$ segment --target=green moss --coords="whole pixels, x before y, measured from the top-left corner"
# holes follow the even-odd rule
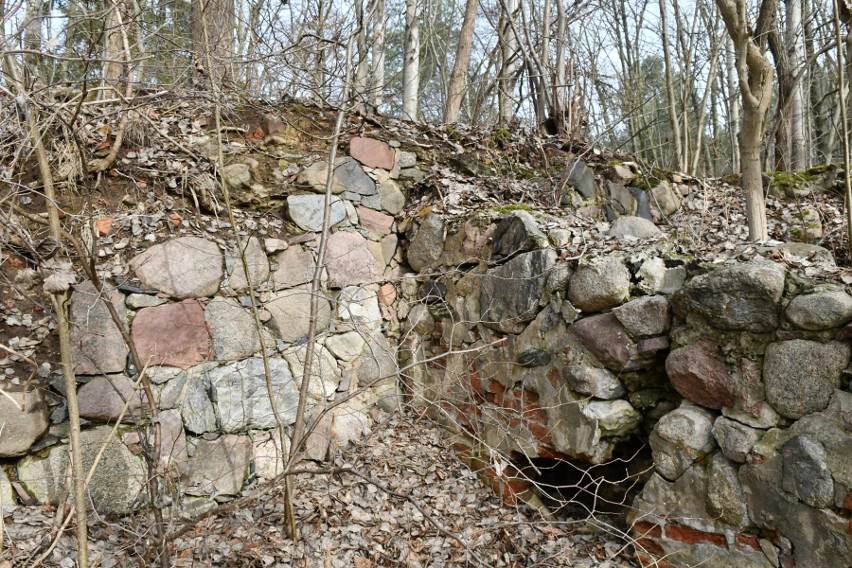
[[[501,214],[505,215],[509,214],[514,211],[526,211],[528,212],[533,210],[532,206],[525,204],[510,204],[502,206],[491,208],[491,211]]]
[[[512,136],[511,132],[504,128],[495,128],[492,132],[492,138],[494,142],[501,146],[507,146],[511,141]]]
[[[540,177],[538,171],[534,169],[527,166],[521,165],[515,166],[515,174],[518,179],[522,179],[527,180],[534,179]]]

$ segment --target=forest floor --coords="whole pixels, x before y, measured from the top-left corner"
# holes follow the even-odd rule
[[[437,425],[410,410],[397,412],[375,427],[370,435],[340,454],[330,463],[305,465],[306,472],[293,477],[294,507],[301,538],[294,544],[286,530],[283,484],[253,486],[235,509],[194,522],[178,516],[168,519],[168,534],[186,533],[169,542],[167,567],[366,568],[377,566],[486,566],[516,568],[532,566],[570,566],[576,568],[624,568],[636,566],[628,538],[604,518],[545,520],[525,506],[506,506],[477,476],[458,460]],[[42,566],[73,568],[77,548],[72,525],[49,548],[57,533],[57,511],[50,507],[18,507],[4,516],[5,547],[0,556],[0,568],[32,566],[35,560],[45,554]],[[144,513],[119,519],[91,517],[89,558],[93,567],[105,568],[161,565],[150,553],[155,542],[152,517]]]

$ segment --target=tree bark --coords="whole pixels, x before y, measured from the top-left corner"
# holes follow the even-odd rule
[[[192,19],[193,47],[198,61],[202,63],[206,60],[205,55],[209,49],[214,68],[205,70],[209,75],[221,85],[232,83],[234,76],[231,66],[233,62],[235,51],[235,25],[234,0],[192,0]],[[205,45],[203,24],[206,24],[210,41],[209,45]]]
[[[373,36],[371,49],[372,55],[372,69],[370,85],[372,95],[372,111],[378,113],[383,101],[383,93],[385,78],[385,0],[374,0],[372,16],[374,22],[373,31]]]
[[[447,101],[444,116],[444,123],[453,123],[457,121],[464,96],[469,68],[478,4],[478,0],[466,0],[466,4],[464,17],[460,32],[454,65],[451,74],[447,92]]]
[[[403,117],[408,120],[417,120],[419,108],[418,101],[419,94],[420,50],[418,0],[406,0],[406,22],[404,44],[403,89]]]
[[[772,100],[773,80],[773,68],[764,54],[767,19],[777,10],[778,0],[762,0],[757,25],[754,31],[747,19],[745,0],[715,0],[733,42],[737,56],[737,74],[743,106],[743,116],[742,127],[738,135],[742,173],[742,187],[745,197],[750,239],[755,242],[768,239],[766,212],[762,180],[761,150],[765,131],[767,113]]]

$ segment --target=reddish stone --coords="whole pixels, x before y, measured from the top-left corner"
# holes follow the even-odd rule
[[[96,227],[98,235],[102,237],[108,236],[112,231],[113,227],[114,219],[110,217],[100,217],[96,223]]]
[[[837,333],[836,338],[838,341],[842,341],[852,339],[852,324],[847,324]]]
[[[576,335],[596,358],[607,368],[620,371],[630,369],[636,366],[631,359],[631,353],[638,353],[637,345],[630,339],[623,327],[613,313],[607,313],[581,319],[570,326],[571,331]]]
[[[378,295],[378,299],[381,304],[385,306],[391,306],[397,298],[397,293],[396,289],[393,284],[388,283],[383,285],[379,288]]]
[[[253,140],[262,140],[265,136],[264,130],[259,127],[247,133],[246,138]]]
[[[776,333],[778,340],[784,341],[788,340],[801,339],[804,337],[804,333],[802,331],[794,330],[778,330]],[[838,335],[844,331],[841,330]]]
[[[367,247],[367,241],[359,233],[339,231],[329,236],[326,255],[326,267],[328,275],[328,286],[332,288],[341,288],[348,286],[372,282],[378,279],[380,275],[376,260]]]
[[[735,388],[734,381],[721,358],[721,352],[717,344],[706,340],[673,350],[666,360],[666,370],[673,386],[683,396],[693,402],[709,408],[720,409],[724,406],[732,406],[735,399]]]
[[[662,529],[660,525],[644,521],[638,521],[633,524],[632,529],[635,536],[642,537],[660,538],[662,535]]]
[[[209,329],[206,323],[202,304],[196,300],[186,300],[182,302],[141,309],[133,321],[131,335],[144,365],[159,365],[188,368],[211,358],[211,338]]]
[[[846,496],[843,503],[842,508],[852,511],[852,492],[846,494]]]
[[[269,135],[279,134],[287,131],[287,125],[284,123],[274,118],[269,117],[265,117],[262,128]]]
[[[661,351],[669,349],[670,345],[669,337],[663,336],[651,338],[638,341],[637,347],[639,354],[644,357],[649,357]]]
[[[394,221],[394,217],[366,207],[359,205],[357,209],[360,224],[370,231],[379,235],[384,236],[390,234],[392,225]]]
[[[779,561],[781,568],[795,568],[796,566],[795,559],[790,555],[779,555]]]
[[[349,152],[351,156],[367,167],[380,168],[387,170],[392,170],[395,162],[395,155],[393,149],[386,143],[375,139],[358,137],[353,137],[350,143],[350,148]]]
[[[667,538],[688,544],[708,543],[727,549],[727,542],[725,536],[720,534],[704,532],[684,525],[675,524],[671,524],[666,527],[665,533]]]
[[[747,554],[753,551],[761,551],[759,539],[756,535],[742,533],[735,536],[736,547],[741,551]]]
[[[596,206],[585,206],[577,209],[575,213],[580,216],[590,220],[595,220],[600,218],[602,212],[600,208]]]

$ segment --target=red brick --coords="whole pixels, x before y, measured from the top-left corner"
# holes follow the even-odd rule
[[[640,538],[635,540],[634,547],[639,551],[640,549],[644,553],[662,557],[665,553],[661,545],[655,540],[651,538]]]
[[[656,568],[683,568],[673,564],[665,560],[660,559],[656,559],[650,555],[636,552],[636,558],[640,563],[640,565],[645,566]]]
[[[671,524],[666,527],[665,532],[667,538],[688,544],[709,543],[727,549],[727,542],[724,536],[719,534],[700,531],[687,526],[675,524]]]
[[[537,422],[528,422],[527,427],[537,440],[545,444],[549,445],[553,444],[552,434],[550,429],[548,427]]]
[[[643,521],[638,521],[633,524],[632,529],[633,533],[638,537],[645,537],[660,538],[662,535],[662,529],[660,525]]]
[[[760,551],[761,549],[759,542],[759,538],[755,535],[743,533],[736,535],[735,539],[737,548],[744,553],[748,553],[752,551]]]

